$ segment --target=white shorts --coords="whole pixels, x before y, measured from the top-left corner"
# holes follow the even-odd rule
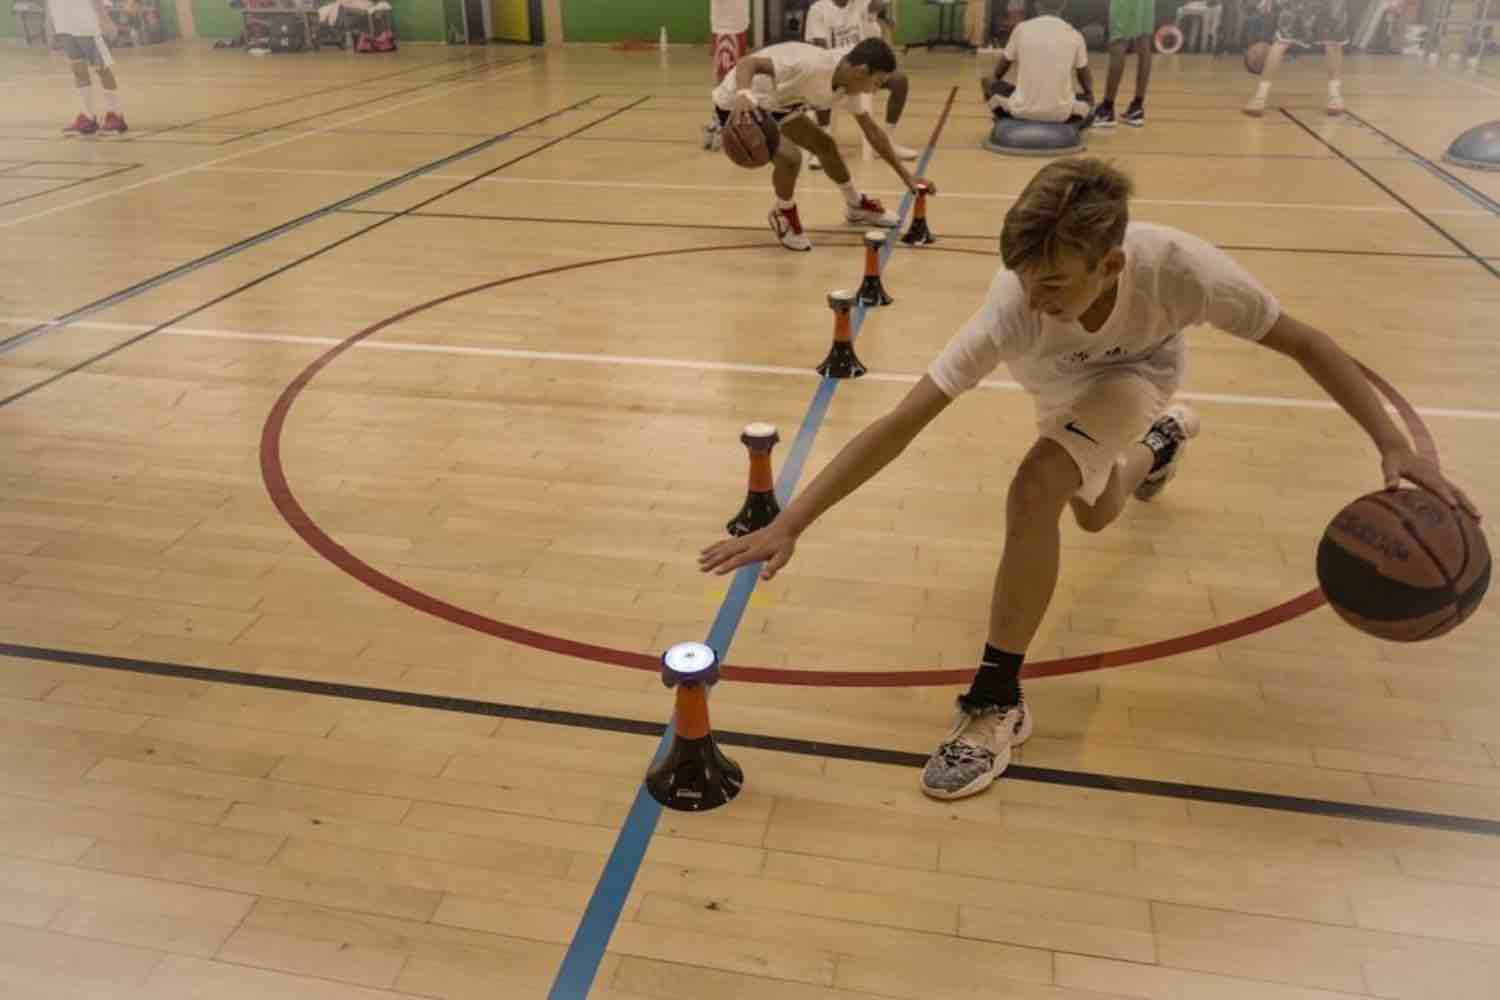
[[[1168,401],[1154,384],[1137,372],[1127,369],[1100,374],[1085,386],[1082,392],[1060,406],[1046,406],[1038,399],[1039,435],[1060,444],[1076,462],[1083,482],[1075,495],[1089,504],[1096,502],[1106,486],[1115,463],[1131,444],[1140,440],[1165,408]]]
[[[102,35],[80,36],[58,32],[57,39],[71,62],[84,62],[97,69],[110,69],[114,64],[112,54]]]

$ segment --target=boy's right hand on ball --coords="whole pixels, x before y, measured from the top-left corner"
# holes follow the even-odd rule
[[[762,562],[761,579],[770,580],[789,561],[795,551],[796,535],[785,528],[779,520],[766,527],[744,536],[724,539],[702,550],[698,560],[701,571],[724,575],[751,563]]]

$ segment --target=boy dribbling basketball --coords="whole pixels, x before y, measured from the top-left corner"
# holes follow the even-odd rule
[[[795,185],[803,162],[799,147],[818,157],[830,179],[839,187],[845,201],[845,220],[852,225],[892,227],[900,221],[878,201],[858,191],[833,139],[803,113],[807,110],[830,109],[836,100],[845,100],[870,145],[892,168],[910,191],[920,182],[903,165],[886,134],[859,102],[859,97],[875,92],[896,68],[895,54],[882,39],[865,39],[846,52],[826,50],[801,42],[785,42],[765,48],[740,60],[712,94],[719,123],[726,124],[732,117],[768,113],[778,122],[782,139],[773,158],[773,185],[777,198],[767,220],[784,248],[808,252],[813,246],[804,233],[795,201]],[[753,89],[757,78],[769,78],[770,93]],[[932,182],[924,182],[929,193],[937,192]]]
[[[700,568],[722,574],[758,561],[769,580],[791,559],[798,538],[819,516],[890,463],[956,396],[973,387],[1003,360],[1036,404],[1040,434],[1018,467],[1007,496],[1005,546],[993,590],[988,639],[970,690],[959,697],[955,724],[923,769],[921,790],[938,799],[962,798],[985,790],[1010,762],[1011,748],[1025,741],[1034,725],[1018,684],[1023,661],[1052,597],[1059,569],[1059,517],[1066,506],[1086,531],[1100,531],[1116,519],[1130,496],[1150,501],[1175,473],[1200,420],[1186,405],[1170,403],[1184,371],[1186,328],[1206,323],[1292,358],[1367,432],[1379,451],[1388,488],[1407,478],[1476,515],[1468,499],[1410,446],[1353,360],[1329,336],[1287,315],[1270,292],[1219,249],[1186,233],[1163,226],[1128,222],[1129,178],[1097,158],[1073,158],[1050,163],[1033,178],[1007,213],[999,241],[1003,263],[983,303],[899,404],[856,436],[768,527],[741,538],[726,539],[702,550]]]

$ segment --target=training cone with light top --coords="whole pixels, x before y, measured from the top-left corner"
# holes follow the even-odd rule
[[[729,535],[742,536],[769,525],[781,512],[774,491],[774,481],[770,458],[771,450],[780,441],[776,426],[766,423],[750,423],[744,429],[739,440],[747,447],[749,462],[749,474],[745,501],[738,513],[725,525]]]
[[[886,244],[886,233],[878,231],[869,231],[864,235],[865,255],[865,264],[864,277],[858,295],[859,302],[868,308],[892,304],[893,300],[883,286],[880,274],[880,254]]]
[[[927,205],[928,189],[925,184],[917,184],[911,225],[901,239],[905,245],[922,246],[934,244],[937,240],[930,230],[927,221]]]
[[[664,685],[675,690],[675,705],[670,743],[663,754],[651,765],[645,779],[645,786],[654,799],[665,807],[683,811],[704,811],[726,804],[738,794],[744,783],[743,770],[719,750],[713,738],[709,721],[707,691],[718,679],[718,656],[711,647],[699,642],[683,642],[673,646],[662,656],[662,677]]]
[[[843,290],[828,293],[827,301],[834,314],[834,333],[829,353],[817,369],[820,374],[833,379],[859,378],[868,371],[853,350],[851,315],[857,296],[855,292]]]

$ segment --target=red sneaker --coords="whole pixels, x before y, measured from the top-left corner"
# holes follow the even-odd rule
[[[98,131],[99,127],[97,120],[93,117],[84,113],[80,112],[74,120],[63,129],[64,135],[91,135]]]
[[[103,132],[113,134],[123,134],[128,131],[128,127],[122,115],[116,112],[107,112],[101,128]]]
[[[773,208],[768,215],[769,225],[782,245],[788,249],[796,251],[809,251],[812,247],[810,240],[804,235],[797,208],[794,204],[790,209]]]
[[[886,211],[881,202],[863,194],[858,205],[846,205],[846,219],[848,223],[889,228],[899,225],[900,219],[894,214]]]

